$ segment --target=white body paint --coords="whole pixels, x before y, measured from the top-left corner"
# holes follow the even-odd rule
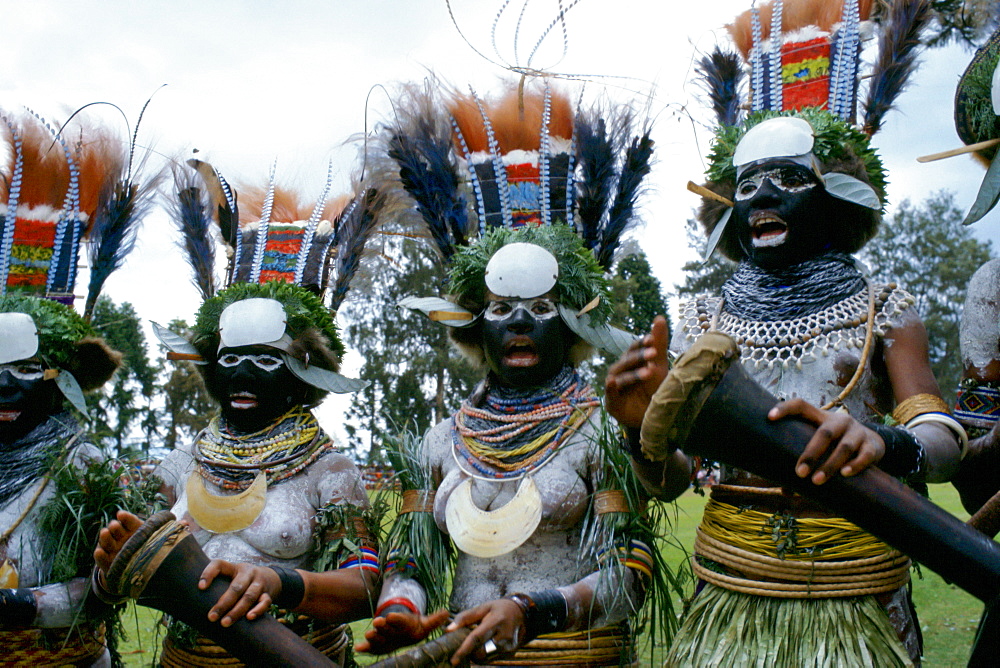
[[[218,558],[234,562],[311,569],[311,564],[306,561],[311,547],[316,510],[330,503],[348,503],[362,507],[368,507],[368,500],[360,474],[352,460],[340,453],[330,453],[318,459],[303,472],[269,487],[265,506],[259,517],[247,528],[232,533],[214,534],[198,526],[187,511],[186,483],[196,465],[190,445],[174,451],[165,458],[156,472],[175,495],[176,501],[171,510],[176,516],[189,524],[195,537],[209,558]],[[205,480],[206,489],[212,494],[223,495],[228,493]]]
[[[596,563],[581,563],[579,552],[581,525],[587,515],[589,499],[599,465],[596,452],[591,450],[595,421],[601,419],[596,411],[590,421],[580,428],[547,464],[532,474],[542,498],[542,517],[536,530],[524,543],[509,553],[486,559],[458,552],[451,599],[451,610],[460,611],[518,592],[526,593],[581,584],[594,590],[605,614],[590,621],[593,628],[624,620],[630,607],[624,592],[632,592],[631,582],[611,582],[612,570],[596,572]],[[452,454],[452,422],[447,420],[433,427],[424,440],[424,455],[429,459],[437,486],[434,504],[434,516],[439,529],[446,533],[445,510],[450,493],[470,476],[458,467]],[[505,504],[514,496],[518,481],[491,481],[472,479],[472,498],[478,507],[490,511]],[[419,606],[424,604],[411,593],[421,588],[414,580],[389,575],[385,580],[380,602],[402,595]],[[588,611],[570,610],[570,618],[586,619]],[[626,577],[634,577],[630,570]]]
[[[30,588],[34,593],[37,609],[33,626],[38,628],[61,629],[66,628],[79,621],[83,602],[90,586],[88,577],[78,577],[65,582],[51,583],[44,581],[44,573],[47,568],[42,556],[41,509],[55,497],[55,485],[50,481],[7,541],[5,557],[13,562],[18,572],[19,588]],[[26,487],[23,492],[0,509],[0,531],[7,530],[25,511],[45,478],[41,477]],[[69,459],[70,464],[83,470],[90,462],[102,460],[100,452],[93,445],[81,444],[74,447]],[[106,653],[91,666],[101,666],[110,665],[110,656]]]
[[[989,363],[1000,358],[1000,259],[992,259],[977,270],[970,280],[960,326],[960,346],[964,366],[982,372]]]

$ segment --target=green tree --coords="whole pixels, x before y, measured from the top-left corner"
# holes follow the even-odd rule
[[[161,376],[165,374],[166,380],[161,383],[160,390],[163,396],[163,433],[162,446],[168,449],[175,449],[180,441],[193,439],[195,435],[207,426],[211,418],[218,411],[218,406],[209,394],[194,363],[189,361],[178,361],[164,366]],[[176,319],[169,324],[169,329],[184,336],[190,335],[190,328],[184,320]]]
[[[669,321],[666,299],[659,281],[653,273],[645,253],[640,250],[622,258],[617,262],[614,275],[611,280],[615,308],[614,321],[624,329],[639,335],[648,332],[654,318],[658,315],[665,315]]]
[[[441,264],[427,240],[393,236],[387,253],[396,261],[374,263],[369,281],[352,289],[346,309],[349,324],[346,329],[346,342],[365,359],[359,376],[371,383],[367,388],[353,395],[345,426],[351,446],[362,449],[368,448],[368,462],[381,461],[381,444],[386,433],[404,427],[420,433],[452,414],[470,393],[483,374],[471,366],[449,342],[446,327],[431,321],[421,314],[402,310],[396,304],[407,296],[430,296],[440,294],[444,273]]]
[[[658,314],[666,317],[669,331],[671,326],[666,297],[659,281],[653,273],[645,252],[639,248],[618,260],[610,279],[613,308],[611,324],[641,337],[649,331],[653,320]],[[582,365],[580,372],[599,393],[603,393],[604,380],[609,366],[616,361],[617,356],[600,351],[596,357]]]
[[[736,264],[723,256],[718,250],[706,260],[700,259],[686,263],[681,267],[685,274],[685,280],[683,285],[674,285],[679,297],[687,299],[699,294],[718,294],[726,280],[733,274]],[[697,222],[693,220],[688,220],[686,232],[689,247],[697,251],[701,255],[705,246],[706,241]]]
[[[915,296],[917,310],[928,332],[932,367],[946,399],[951,402],[962,371],[958,340],[958,328],[968,282],[974,272],[993,255],[991,243],[977,241],[968,226],[962,225],[963,211],[956,205],[953,193],[938,191],[916,206],[906,199],[897,207],[891,217],[884,221],[880,232],[858,256],[868,265],[875,280],[887,282],[895,282]]]
[[[92,325],[109,346],[123,354],[122,367],[100,393],[95,393],[89,401],[93,419],[95,437],[108,443],[118,455],[126,455],[131,448],[128,444],[141,432],[139,451],[145,456],[158,437],[158,416],[154,404],[157,370],[149,361],[146,342],[139,317],[130,303],[126,302],[116,306],[108,297],[100,297],[95,308]]]

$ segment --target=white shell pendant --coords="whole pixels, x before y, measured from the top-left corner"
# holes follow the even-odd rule
[[[512,551],[524,543],[534,532],[541,520],[542,498],[531,476],[524,475],[514,496],[506,505],[491,511],[481,510],[473,501],[471,492],[473,480],[468,478],[458,485],[450,495],[446,504],[445,513],[447,529],[456,546],[465,553],[482,558],[496,557]]]
[[[228,533],[241,530],[251,525],[259,517],[266,503],[267,481],[263,472],[259,473],[251,485],[245,490],[237,494],[222,496],[213,494],[208,491],[200,474],[195,470],[189,478],[186,487],[188,512],[200,527],[212,533]]]

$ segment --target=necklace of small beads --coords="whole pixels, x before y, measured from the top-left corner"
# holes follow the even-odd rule
[[[549,392],[545,398],[531,397],[512,400],[490,397],[484,410],[464,403],[453,419],[453,441],[455,454],[482,475],[495,479],[508,479],[520,476],[547,463],[567,437],[589,418],[599,402],[591,387],[577,380],[556,397]],[[557,421],[554,428],[546,431],[524,444],[511,448],[497,448],[490,444],[509,442],[542,423]],[[499,424],[495,427],[476,430],[466,427],[465,420],[470,417]]]
[[[270,426],[253,434],[236,436],[223,430],[216,418],[195,444],[200,475],[206,480],[225,490],[246,490],[258,471],[264,470],[270,486],[299,473],[332,448],[332,440],[321,429],[311,412],[301,407],[295,407]]]

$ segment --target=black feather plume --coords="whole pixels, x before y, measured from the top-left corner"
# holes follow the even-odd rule
[[[739,122],[741,101],[740,88],[744,75],[740,57],[737,53],[724,51],[717,47],[713,52],[701,58],[696,65],[696,72],[701,77],[702,85],[708,94],[713,110],[721,126],[734,126]]]
[[[200,187],[195,174],[191,172],[178,170],[174,173],[176,197],[170,199],[170,213],[182,237],[181,245],[185,252],[186,259],[193,272],[193,280],[203,299],[208,299],[214,295],[217,289],[215,270],[215,240],[212,234],[213,217],[204,189]]]
[[[335,260],[336,276],[331,296],[330,309],[337,312],[343,302],[350,284],[360,265],[366,244],[378,227],[386,200],[376,189],[367,189],[359,196],[354,205],[346,209],[344,217],[336,224],[336,256]]]
[[[581,225],[581,233],[585,246],[592,249],[596,247],[601,237],[601,223],[611,195],[615,171],[614,151],[604,118],[599,117],[592,119],[579,114],[575,125],[577,157],[581,175],[578,180],[577,211]]]
[[[625,153],[625,158],[618,181],[615,198],[610,209],[607,221],[601,232],[600,244],[594,249],[598,262],[607,269],[611,264],[622,235],[633,220],[634,211],[644,178],[650,173],[654,143],[647,132],[640,137],[634,138]]]
[[[893,106],[898,96],[905,88],[912,73],[916,67],[916,59],[922,31],[932,17],[930,0],[896,0],[890,3],[883,24],[883,31],[879,47],[879,52],[873,67],[867,97],[864,104],[864,130],[870,137],[878,132],[886,114]]]
[[[400,179],[407,193],[416,201],[418,210],[425,222],[443,258],[447,261],[455,251],[454,244],[465,245],[468,217],[465,199],[459,192],[459,177],[451,156],[451,138],[434,132],[429,119],[420,119],[409,134],[396,130],[389,140],[389,155],[398,166]]]
[[[139,225],[151,207],[154,194],[162,176],[162,171],[145,178],[140,182],[132,175],[131,165],[122,163],[120,175],[110,183],[101,194],[89,236],[88,247],[90,266],[90,277],[84,317],[89,320],[105,282],[111,273],[119,269],[134,246]],[[142,164],[136,172],[142,173]]]

